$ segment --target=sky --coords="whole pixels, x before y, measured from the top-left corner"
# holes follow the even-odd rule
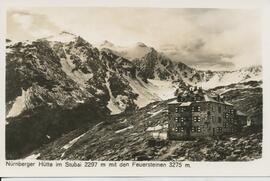
[[[71,7],[55,8],[51,7],[45,8],[27,8],[9,9],[7,13],[7,38],[15,41],[32,40],[56,34],[62,31],[67,31],[80,36],[94,44],[107,40],[117,45],[124,46],[131,46],[137,42],[141,42],[158,50],[163,52],[173,60],[183,62],[195,68],[206,70],[231,70],[249,66],[261,64],[261,16],[260,11],[249,9],[237,10],[239,9],[182,9],[172,8],[168,9],[156,8],[120,8],[112,7],[108,8],[80,7]]]

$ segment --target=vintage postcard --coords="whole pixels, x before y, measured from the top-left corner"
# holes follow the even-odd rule
[[[265,59],[265,21],[267,1],[240,3],[214,4],[208,1],[201,5],[198,0],[192,3],[149,1],[141,2],[129,1],[101,2],[93,1],[75,3],[68,1],[54,4],[43,1],[38,2],[27,1],[23,2],[11,1],[2,8],[4,34],[1,64],[3,79],[1,88],[3,107],[1,130],[1,160],[0,173],[9,176],[134,176],[227,175],[270,175],[267,169],[269,162],[269,123],[267,123],[267,104],[265,100],[268,81],[263,73],[267,71]]]

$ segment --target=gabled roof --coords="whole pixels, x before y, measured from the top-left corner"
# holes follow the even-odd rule
[[[180,106],[184,107],[185,106],[189,106],[193,103],[191,102],[183,102],[183,104],[182,102]]]
[[[180,98],[181,101],[175,100],[167,104],[176,104],[182,106],[189,106],[193,103],[198,102],[211,102],[233,106],[233,105],[225,101],[224,100],[220,95],[212,95],[209,93],[205,91],[199,90],[201,91],[197,90],[193,91],[194,90],[187,91],[189,90],[185,90],[185,91],[179,94]]]
[[[169,104],[180,104],[182,102],[179,102],[176,100],[173,101],[168,103]]]
[[[217,101],[213,98],[206,94],[204,94],[204,97],[205,101],[217,102],[219,101]]]
[[[233,106],[234,105],[226,101],[224,101],[225,104]]]

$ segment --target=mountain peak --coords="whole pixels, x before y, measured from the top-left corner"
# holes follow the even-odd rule
[[[145,44],[141,42],[137,42],[136,45],[138,47],[143,47],[141,48],[146,47],[148,46],[146,45]]]
[[[78,36],[75,35],[71,33],[66,31],[63,31],[57,34],[53,35],[43,38],[41,39],[49,41],[64,42],[68,42],[75,41]]]
[[[60,35],[68,35],[76,37],[76,35],[72,33],[65,31],[63,31],[58,34]]]
[[[107,40],[105,40],[99,45],[102,47],[112,47],[115,45],[113,43]]]

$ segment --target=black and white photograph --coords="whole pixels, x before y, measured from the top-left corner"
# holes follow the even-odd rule
[[[115,161],[179,161],[202,162],[251,162],[260,160],[264,157],[262,153],[263,145],[263,97],[262,34],[262,15],[260,9],[194,8],[136,7],[63,7],[9,7],[6,12],[5,63],[5,160],[44,160]]]

